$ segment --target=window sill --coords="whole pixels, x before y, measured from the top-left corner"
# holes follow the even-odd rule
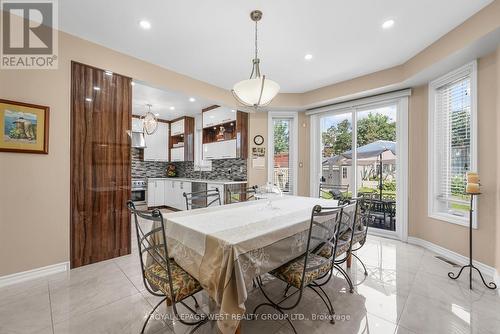
[[[469,227],[469,218],[462,218],[448,214],[442,213],[433,212],[429,212],[428,214],[429,218],[430,218],[442,221],[449,223],[466,227]],[[475,215],[473,217],[473,223],[472,227],[473,229],[477,229],[477,221]]]

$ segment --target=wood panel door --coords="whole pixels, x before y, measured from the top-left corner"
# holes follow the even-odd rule
[[[131,253],[131,231],[130,216],[125,202],[130,198],[131,180],[131,147],[130,140],[132,101],[131,78],[122,76],[72,61],[71,92],[71,198],[71,267],[74,268]]]

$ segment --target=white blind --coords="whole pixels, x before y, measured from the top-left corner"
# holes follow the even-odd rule
[[[273,184],[279,187],[283,192],[292,194],[294,192],[293,185],[293,171],[295,167],[293,163],[292,136],[292,128],[293,119],[287,118],[275,118],[273,121],[273,138],[274,142],[273,149],[273,167],[272,180]]]
[[[467,75],[437,88],[435,98],[435,126],[434,130],[435,156],[435,187],[437,199],[441,204],[440,211],[460,216],[464,214],[466,210],[460,210],[460,204],[466,204],[463,194],[465,190],[465,173],[470,170],[472,161],[471,156],[471,76]]]

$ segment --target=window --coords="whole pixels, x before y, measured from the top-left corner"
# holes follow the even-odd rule
[[[450,222],[464,225],[468,224],[468,211],[470,207],[470,196],[464,195],[466,180],[465,175],[467,171],[476,170],[477,163],[476,152],[476,121],[476,62],[473,62],[430,83],[429,88],[429,210],[429,216]]]
[[[269,156],[269,162],[268,181],[279,187],[285,194],[296,194],[297,188],[297,172],[296,168],[297,150],[297,142],[296,138],[297,132],[297,113],[270,112],[268,126],[270,140],[268,144]]]
[[[348,171],[347,167],[343,167],[342,172],[342,177],[343,179],[347,179],[348,177]]]

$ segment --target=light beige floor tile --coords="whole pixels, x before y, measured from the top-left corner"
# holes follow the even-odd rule
[[[408,299],[399,324],[403,327],[408,329],[416,333],[423,333],[428,334],[437,333],[441,334],[452,333],[456,334],[463,333],[471,333],[470,328],[470,311],[452,302],[442,301],[411,293]]]
[[[145,319],[151,308],[141,294],[137,294],[127,297],[84,314],[74,316],[63,322],[56,324],[54,330],[54,334],[94,334],[98,333],[117,334],[136,334],[140,332]],[[172,333],[166,324],[160,320],[151,319],[146,329],[146,333],[153,333],[157,332],[161,329],[165,333]]]
[[[33,333],[49,333],[52,329],[52,325],[49,294],[47,282],[43,286],[37,285],[33,286],[25,291],[12,294],[8,296],[2,295],[0,307],[0,333],[10,334]]]
[[[80,267],[76,272],[72,272],[64,279],[49,282],[52,306],[52,312],[54,323],[58,323],[76,315],[80,315],[138,292],[134,286],[127,278],[114,262],[109,262],[104,265],[95,266],[87,271]]]

